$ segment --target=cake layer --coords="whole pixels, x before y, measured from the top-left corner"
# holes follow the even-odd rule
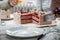
[[[29,19],[20,19],[23,20],[32,20],[32,18],[27,18]]]
[[[39,24],[37,21],[33,20],[32,19],[32,23],[37,24]]]
[[[31,16],[38,18],[39,20],[39,16],[37,15],[32,14],[34,15]]]
[[[28,19],[32,18],[32,16],[21,16],[21,19]]]
[[[21,19],[28,19],[32,18],[32,14],[24,13],[25,14],[21,14]]]
[[[28,22],[25,20],[21,20],[21,24],[26,24]]]
[[[31,16],[33,15],[28,13],[25,13],[21,14],[21,16]]]
[[[21,20],[21,24],[31,23],[33,21],[29,20]]]
[[[27,21],[26,19],[27,23],[32,23],[32,19],[28,20]]]
[[[39,21],[39,19],[33,16],[32,19],[38,21]]]

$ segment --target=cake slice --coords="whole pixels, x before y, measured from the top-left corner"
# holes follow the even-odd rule
[[[43,12],[40,13],[39,12],[37,16],[35,13],[32,17],[33,20],[32,21],[33,23],[41,25],[52,24],[52,20],[55,20],[55,18],[54,14],[46,14]]]
[[[32,23],[32,14],[26,13],[21,13],[23,14],[19,13],[14,13],[15,17],[14,15],[15,19],[14,17],[15,22],[22,24]]]

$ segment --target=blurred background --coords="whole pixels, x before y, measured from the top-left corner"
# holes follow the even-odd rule
[[[51,0],[21,0],[21,2],[20,2],[15,6],[10,8],[12,14],[14,11],[19,11],[17,10],[21,9],[25,10],[29,8],[30,9],[34,8],[33,9],[35,8],[40,9],[42,8],[46,11],[50,10],[50,8]],[[8,1],[10,0],[0,0],[0,9],[2,9],[10,6],[8,6]]]

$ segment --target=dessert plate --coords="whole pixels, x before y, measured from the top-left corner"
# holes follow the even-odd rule
[[[14,27],[12,28],[11,28],[7,30],[6,29],[6,34],[10,36],[17,37],[23,37],[21,38],[26,37],[28,38],[29,37],[35,37],[43,34],[44,30],[40,28],[38,28],[32,27],[34,28],[28,27]]]

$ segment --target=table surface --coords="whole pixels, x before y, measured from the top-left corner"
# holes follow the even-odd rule
[[[20,39],[12,38],[6,35],[5,32],[6,30],[14,26],[17,26],[17,24],[11,22],[13,21],[7,21],[6,20],[5,25],[0,26],[0,40],[26,40],[24,39]]]

